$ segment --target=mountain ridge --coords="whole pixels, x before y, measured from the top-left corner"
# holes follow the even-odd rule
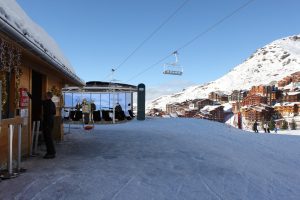
[[[209,93],[213,91],[220,91],[226,94],[230,94],[234,90],[250,89],[253,85],[267,85],[276,82],[293,73],[300,71],[300,34],[298,35],[291,36],[276,40],[258,49],[243,62],[235,67],[228,73],[216,80],[200,85],[191,86],[180,92],[174,94],[161,96],[151,101],[147,105],[147,110],[154,108],[162,109],[165,110],[165,105],[169,103],[180,102],[190,99],[203,98],[207,98]]]

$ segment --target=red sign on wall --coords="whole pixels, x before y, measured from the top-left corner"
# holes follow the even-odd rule
[[[19,91],[19,98],[20,96],[19,101],[19,107],[21,108],[28,107],[29,105],[29,98],[27,94],[27,90],[24,88],[20,88]]]

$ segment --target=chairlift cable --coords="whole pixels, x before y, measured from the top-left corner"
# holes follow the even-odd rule
[[[161,59],[155,63],[151,65],[144,70],[137,74],[133,76],[128,80],[125,82],[128,82],[136,78],[152,68],[160,63],[173,55],[173,54],[174,53],[170,54]]]
[[[211,31],[219,25],[233,16],[246,7],[250,4],[254,2],[256,0],[250,0],[248,1],[237,8],[230,13],[225,16],[209,27],[200,33],[190,40],[180,47],[178,48],[171,54],[160,59],[160,60],[146,68],[146,69],[140,72],[131,78],[126,82],[128,82],[136,78],[149,70],[159,64],[163,61],[167,59],[169,57],[175,52],[185,49],[187,47],[198,39],[206,34]]]
[[[170,15],[155,29],[151,32],[149,36],[144,39],[127,57],[115,68],[113,69],[117,70],[125,63],[129,60],[129,58],[133,56],[145,43],[149,40],[165,25],[183,8],[188,2],[190,0],[186,0]],[[105,77],[105,81],[109,76],[109,75]]]
[[[198,34],[193,38],[189,41],[187,42],[176,50],[177,51],[181,50],[185,48],[191,44],[199,38],[207,33],[211,31],[219,25],[237,13],[241,10],[246,7],[250,4],[256,0],[250,0],[236,9],[222,18],[212,25],[205,30]]]

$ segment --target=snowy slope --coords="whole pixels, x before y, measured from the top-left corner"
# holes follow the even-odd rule
[[[33,21],[31,19],[18,4],[15,0],[0,0],[0,17],[16,29],[21,33],[28,39],[44,50],[47,54],[55,60],[67,67],[71,72],[75,74],[75,72],[73,68],[67,59],[63,54],[59,47],[53,38],[46,33],[42,28]]]
[[[237,89],[250,89],[252,85],[269,84],[274,81],[277,81],[295,72],[300,71],[300,35],[297,35],[277,40],[259,49],[243,63],[237,66],[227,74],[220,78],[207,84],[189,87],[182,92],[171,95],[168,95],[160,97],[147,104],[147,109],[156,108],[160,108],[164,110],[167,103],[178,102],[182,102],[188,99],[203,98],[207,98],[209,93],[213,91],[222,91],[228,94]]]
[[[15,179],[0,182],[0,199],[84,199],[139,200],[175,200],[179,199],[196,200],[214,199],[219,200],[298,200],[300,196],[300,156],[299,152],[300,136],[281,135],[247,132],[236,129],[221,123],[204,120],[176,118],[166,119],[158,118],[148,119],[144,121],[135,120],[125,123],[110,125],[99,125],[93,132],[85,132],[76,125],[72,125],[71,133],[65,136],[65,141],[56,145],[57,149],[57,157],[52,160],[42,159],[44,151],[37,157],[26,159],[23,165],[28,171]]]

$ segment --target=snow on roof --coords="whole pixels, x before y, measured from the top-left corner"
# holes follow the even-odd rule
[[[284,90],[289,90],[287,89],[292,90],[293,88],[293,83],[291,83],[283,87],[280,87]]]
[[[232,105],[233,104],[227,103],[221,105],[225,107],[223,109],[224,111],[225,112],[231,112],[232,110]]]
[[[59,63],[70,72],[67,73],[73,73],[75,76],[75,71],[67,59],[63,54],[59,47],[53,38],[47,34],[48,33],[44,30],[31,19],[18,4],[16,1],[10,0],[0,0],[0,20],[10,25],[27,39],[36,45],[38,48],[43,49],[45,55],[46,54]]]
[[[261,112],[265,110],[267,110],[267,108],[272,108],[272,107],[266,104],[260,104],[258,105],[247,105],[242,107],[242,109],[247,110],[255,110]]]
[[[287,94],[291,96],[293,95],[297,95],[300,94],[300,91],[296,91],[292,92],[288,92]]]
[[[208,105],[201,109],[201,112],[206,112],[204,111],[208,112],[212,111],[220,107],[222,105]]]
[[[275,107],[286,106],[293,106],[299,104],[299,102],[285,102],[281,103],[277,103],[273,106]]]

